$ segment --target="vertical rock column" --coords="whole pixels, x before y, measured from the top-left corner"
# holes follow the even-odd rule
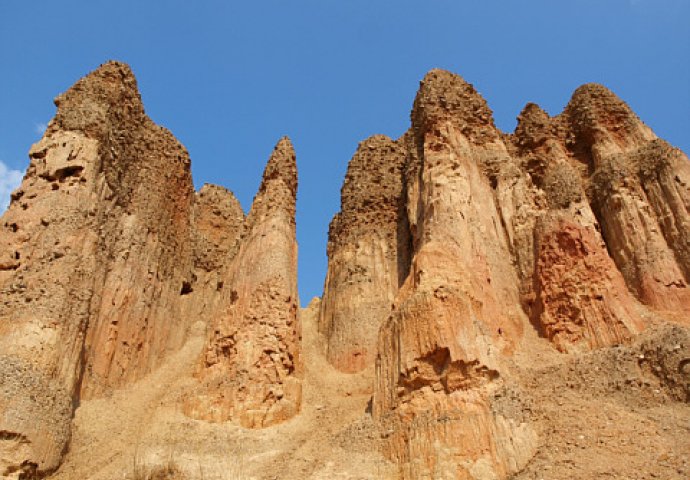
[[[351,160],[341,193],[341,210],[330,224],[328,247],[328,268],[320,314],[320,329],[327,339],[327,354],[329,362],[343,372],[356,372],[374,364],[378,328],[388,316],[392,304],[409,262],[408,257],[409,231],[406,227],[402,179],[407,154],[403,145],[379,134],[362,142]]]
[[[181,343],[186,328],[176,309],[182,281],[188,274],[191,260],[189,221],[193,192],[187,152],[166,130],[157,126],[146,116],[132,71],[124,64],[111,61],[85,77],[56,99],[57,113],[42,138],[30,151],[31,162],[21,187],[14,193],[9,211],[3,216],[0,234],[0,350],[3,381],[0,396],[0,476],[18,471],[40,475],[57,467],[69,441],[72,412],[81,395],[97,394],[139,377],[155,367],[165,353]]]
[[[185,412],[192,417],[214,421],[235,420],[244,427],[259,428],[278,423],[295,415],[300,409],[302,366],[300,351],[301,333],[297,315],[298,305],[297,280],[297,246],[295,236],[295,206],[297,183],[295,155],[289,139],[283,137],[276,147],[267,164],[259,191],[246,219],[236,255],[230,264],[223,282],[223,297],[217,313],[210,322],[208,341],[198,369],[199,387],[185,400]]]
[[[103,134],[101,160],[106,168],[104,172],[106,201],[101,215],[97,217],[100,238],[97,255],[102,267],[94,281],[95,294],[91,304],[91,319],[85,346],[85,365],[81,389],[82,398],[93,397],[136,380],[157,367],[168,353],[175,351],[183,344],[190,320],[182,315],[180,299],[186,283],[192,275],[192,213],[194,193],[188,152],[169,131],[155,124],[145,115],[133,76],[127,67],[124,71],[133,100],[130,104],[119,102],[113,110],[108,130]],[[71,102],[69,92],[61,102]]]
[[[529,311],[540,330],[561,351],[593,348],[617,344],[629,339],[643,328],[639,305],[627,289],[622,276],[609,256],[598,222],[591,208],[584,187],[589,166],[570,151],[561,137],[566,129],[558,129],[560,118],[552,119],[537,106],[532,104],[527,106],[520,116],[518,126],[512,139],[518,146],[517,153],[536,184],[537,198],[543,199],[539,209],[532,211],[533,247],[525,253],[533,255],[532,271],[521,272],[533,287],[534,303]],[[519,246],[515,244],[515,250],[522,256]]]
[[[508,157],[507,150],[493,124],[491,113],[484,100],[462,78],[443,71],[433,70],[422,82],[411,116],[417,149],[421,155],[416,183],[409,190],[417,193],[418,198],[408,198],[415,245],[409,276],[398,294],[393,311],[382,327],[379,336],[374,414],[388,437],[387,453],[400,464],[404,478],[499,478],[516,471],[528,461],[536,447],[535,435],[528,425],[492,412],[490,397],[501,385],[502,357],[509,355],[519,341],[526,319],[520,308],[517,277],[512,265],[507,241],[498,215],[491,183],[481,168],[487,163]]]
[[[563,121],[568,123],[578,148],[590,156],[592,168],[592,201],[611,255],[624,277],[628,286],[643,302],[659,311],[671,312],[680,310],[690,313],[690,163],[686,155],[659,139],[618,97],[601,85],[590,84],[581,87],[575,92],[563,115]]]

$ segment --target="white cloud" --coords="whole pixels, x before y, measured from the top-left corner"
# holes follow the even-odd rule
[[[36,123],[34,127],[37,134],[42,135],[44,134],[47,127],[47,124],[45,123]]]
[[[20,184],[23,176],[22,172],[18,170],[9,169],[0,159],[0,214],[4,213],[9,204],[10,196],[11,192],[17,188]]]

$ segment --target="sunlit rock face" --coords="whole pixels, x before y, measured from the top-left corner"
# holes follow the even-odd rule
[[[30,149],[30,165],[20,187],[13,194],[10,208],[2,218],[0,274],[0,351],[6,360],[1,364],[8,379],[0,405],[0,428],[15,447],[3,448],[3,471],[50,471],[57,466],[69,439],[71,412],[78,399],[97,395],[139,377],[154,368],[165,353],[180,346],[187,321],[178,314],[179,288],[190,271],[189,217],[194,195],[187,152],[166,129],[157,126],[146,116],[131,70],[124,64],[109,62],[84,78],[55,100],[58,110],[41,140]]]
[[[125,63],[107,62],[56,98],[57,112],[41,140],[30,149],[30,165],[0,225],[0,369],[3,378],[0,399],[0,475],[43,475],[57,468],[69,444],[73,411],[80,401],[109,394],[112,390],[131,384],[156,368],[183,345],[193,324],[201,323],[210,333],[208,348],[199,364],[225,378],[240,370],[230,407],[201,404],[194,412],[203,418],[226,419],[231,415],[242,424],[260,427],[285,420],[299,411],[301,367],[297,310],[295,215],[296,172],[295,155],[289,140],[281,139],[266,169],[263,182],[247,219],[232,192],[209,184],[196,193],[193,188],[187,151],[167,130],[154,124],[145,114],[133,74]],[[228,360],[226,330],[247,341]],[[208,380],[195,393],[201,398],[215,398],[222,389]]]
[[[295,235],[295,209],[297,178],[295,154],[290,140],[284,137],[278,143],[267,164],[259,191],[241,228],[242,232],[232,258],[221,279],[223,293],[209,324],[207,343],[198,367],[199,388],[185,400],[185,411],[192,417],[213,421],[237,420],[243,427],[254,428],[266,427],[287,420],[299,412],[301,401],[301,380],[303,369],[301,357],[301,330],[298,317],[297,268],[297,245]]]
[[[397,142],[379,134],[361,143],[350,163],[341,194],[342,211],[331,221],[328,246],[329,266],[320,313],[320,329],[327,340],[327,354],[329,361],[341,371],[355,373],[373,365],[376,352],[376,340],[380,326],[387,317],[401,281],[405,278],[409,252],[409,233],[406,227],[403,197],[403,170],[407,157],[405,138]]]
[[[656,137],[619,98],[599,84],[579,87],[562,113],[553,118],[533,103],[524,108],[512,135],[497,130],[487,103],[469,83],[449,72],[434,69],[424,77],[412,108],[410,128],[397,140],[376,134],[361,143],[352,157],[341,192],[341,210],[330,223],[324,296],[302,316],[319,324],[304,358],[298,301],[296,224],[297,165],[294,148],[287,137],[279,140],[267,163],[259,190],[247,215],[231,191],[209,184],[194,192],[186,148],[146,116],[132,71],[123,63],[107,62],[56,98],[57,112],[41,140],[29,149],[30,164],[0,223],[0,478],[41,478],[58,469],[75,431],[87,450],[95,439],[84,432],[78,409],[98,404],[106,416],[112,399],[144,384],[157,393],[134,407],[152,425],[162,418],[196,429],[262,439],[296,431],[307,445],[306,463],[320,461],[311,454],[331,441],[374,451],[379,445],[404,479],[501,479],[536,471],[548,460],[549,441],[570,441],[553,433],[559,425],[576,425],[580,418],[555,418],[560,411],[581,412],[580,392],[552,397],[576,384],[590,395],[609,392],[614,407],[629,416],[633,402],[687,403],[688,337],[690,316],[690,163],[686,155]],[[357,420],[324,443],[325,434],[306,440],[320,419],[342,416]],[[643,428],[650,443],[663,436],[667,425],[644,418],[621,432]],[[674,423],[669,449],[683,436]],[[265,463],[278,449],[256,453]],[[177,381],[156,382],[161,370]],[[164,437],[182,446],[188,439]],[[211,455],[228,455],[220,445]]]
[[[689,163],[685,155],[659,139],[614,94],[598,84],[579,87],[564,112],[553,118],[533,103],[524,107],[514,134],[504,134],[495,127],[489,107],[471,85],[449,71],[433,70],[422,81],[411,114],[412,128],[396,141],[377,135],[362,143],[351,161],[342,191],[342,208],[332,222],[329,237],[329,267],[321,310],[321,329],[326,338],[330,363],[344,371],[364,370],[375,350],[376,380],[372,410],[387,441],[387,455],[398,462],[403,478],[505,478],[520,470],[532,457],[540,441],[528,421],[494,409],[495,398],[511,379],[511,357],[522,348],[525,331],[534,330],[560,352],[574,353],[627,342],[645,329],[649,311],[681,323],[688,313]],[[367,332],[378,328],[377,346]]]

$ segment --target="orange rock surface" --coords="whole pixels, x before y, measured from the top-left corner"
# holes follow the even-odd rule
[[[258,426],[279,422],[297,413],[300,403],[300,366],[294,211],[296,172],[294,153],[288,139],[281,141],[267,167],[262,186],[247,220],[233,195],[220,187],[206,186],[194,194],[187,151],[167,130],[154,124],[145,114],[132,71],[124,64],[110,61],[88,75],[55,100],[58,110],[41,140],[30,149],[31,164],[2,221],[0,264],[0,348],[3,388],[0,393],[0,474],[41,475],[57,468],[69,443],[73,410],[80,402],[112,392],[143,377],[183,345],[194,322],[201,321],[211,329],[204,367],[218,364],[224,376],[240,370],[246,378],[238,394],[242,399],[239,411],[207,409],[201,416],[226,419],[231,413],[243,423]],[[266,338],[262,343],[240,343],[240,352],[227,359],[227,329],[239,329],[238,339]],[[200,396],[225,395],[209,380],[196,393]]]
[[[552,118],[533,103],[523,109],[514,134],[503,134],[495,127],[489,107],[469,83],[448,72],[434,69],[422,81],[411,113],[412,129],[391,145],[386,157],[370,161],[372,147],[365,141],[352,159],[343,189],[342,210],[334,219],[329,234],[329,269],[322,307],[322,329],[328,341],[329,360],[344,371],[356,371],[351,358],[365,341],[352,334],[364,325],[380,324],[373,410],[387,440],[386,454],[398,463],[403,478],[505,478],[521,470],[538,450],[539,440],[534,428],[520,417],[498,414],[493,406],[499,393],[511,383],[513,355],[523,355],[525,332],[534,331],[562,352],[581,352],[628,342],[648,326],[648,319],[661,315],[672,322],[690,318],[687,260],[690,194],[687,156],[658,139],[621,101],[601,85],[586,85],[577,90],[563,113]],[[353,253],[369,244],[361,225],[368,231],[395,233],[398,239],[397,272],[403,274],[398,283],[387,259]],[[365,200],[383,185],[396,185],[402,173],[402,186],[388,191],[393,196],[369,206]],[[366,216],[369,210],[390,212],[388,216]],[[342,272],[377,272],[359,277]],[[394,205],[402,205],[393,226]],[[344,358],[330,352],[347,352]],[[362,207],[350,199],[362,199]]]
[[[401,225],[406,217],[402,200],[404,166],[406,159],[406,148],[400,143],[379,134],[361,143],[350,163],[341,194],[343,209],[331,222],[328,247],[329,265],[320,312],[320,329],[327,339],[327,355],[330,362],[340,370],[353,373],[373,366],[376,350],[376,340],[380,326],[388,315],[397,290],[407,274],[407,256],[409,252],[409,234]]]
[[[301,379],[303,368],[301,360],[301,328],[298,320],[297,267],[297,246],[295,238],[295,209],[297,174],[294,151],[290,139],[282,138],[268,161],[259,191],[244,224],[237,251],[221,280],[223,293],[214,315],[210,320],[208,340],[200,362],[198,376],[202,385],[186,399],[185,410],[192,417],[214,421],[237,419],[241,425],[251,428],[266,427],[290,418],[299,412],[301,401]]]
[[[324,295],[299,312],[296,229],[297,164],[293,145],[286,136],[275,146],[248,215],[230,190],[209,184],[194,192],[187,151],[171,134],[146,117],[132,72],[123,63],[107,62],[56,98],[57,112],[41,140],[30,149],[30,167],[0,221],[0,477],[108,480],[112,478],[224,478],[370,478],[491,480],[549,478],[687,478],[690,473],[690,408],[690,162],[685,154],[657,138],[620,99],[600,84],[579,87],[562,113],[552,117],[534,103],[525,106],[511,135],[497,130],[485,99],[459,75],[434,69],[423,78],[412,108],[410,128],[397,141],[379,134],[362,141],[350,162],[341,192],[341,210],[330,223]]]

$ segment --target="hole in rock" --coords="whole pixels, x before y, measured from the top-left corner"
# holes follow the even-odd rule
[[[190,281],[183,281],[180,293],[180,295],[186,295],[193,292],[193,289]]]

